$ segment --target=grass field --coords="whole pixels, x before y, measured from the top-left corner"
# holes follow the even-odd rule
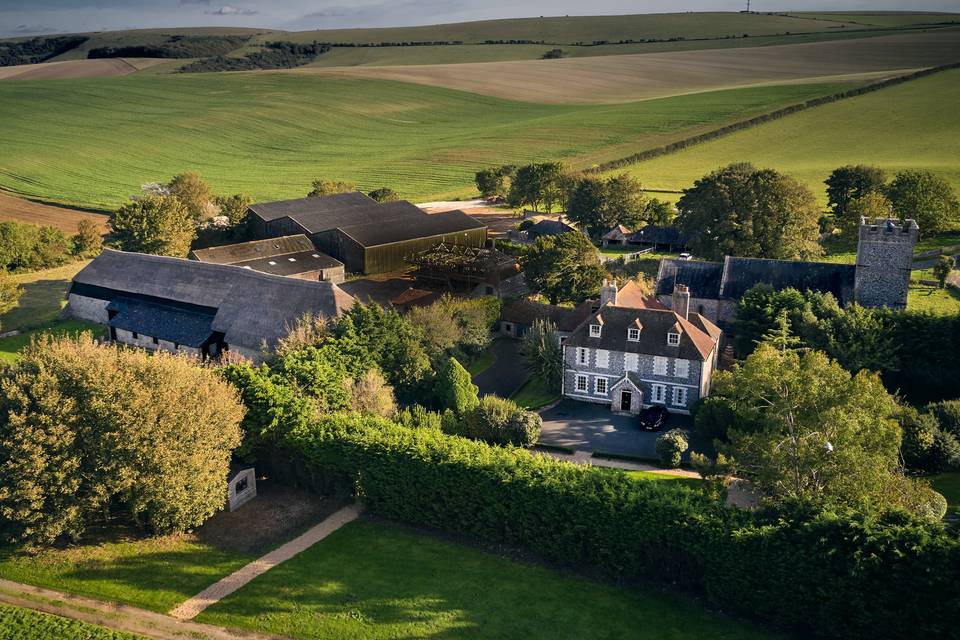
[[[619,105],[549,105],[514,102],[443,89],[373,80],[316,78],[280,73],[131,76],[104,79],[0,83],[0,117],[4,147],[0,159],[0,187],[19,194],[66,204],[105,209],[116,207],[147,182],[163,180],[184,169],[197,171],[219,192],[244,192],[260,200],[303,196],[313,178],[321,177],[351,181],[366,189],[390,185],[408,199],[442,199],[473,194],[473,172],[487,165],[561,159],[576,167],[584,167],[689,134],[851,86],[847,84],[794,85],[723,91]],[[104,123],[109,123],[110,144],[104,142]]]
[[[147,640],[140,636],[114,631],[106,628],[31,610],[0,604],[0,640]]]
[[[911,33],[882,37],[763,47],[564,59],[440,65],[368,66],[328,69],[309,67],[290,70],[293,74],[331,74],[393,80],[458,89],[509,99],[546,103],[599,103],[641,100],[684,93],[788,82],[810,82],[816,79],[866,79],[889,74],[893,71],[927,67],[956,62],[960,39],[960,29],[934,33]]]
[[[95,336],[100,336],[104,334],[104,327],[95,324],[77,320],[68,319],[55,321],[43,326],[28,330],[18,335],[4,338],[0,338],[0,364],[16,362],[20,353],[30,342],[33,337],[40,334],[49,334],[57,336],[75,336],[85,331],[89,331]]]
[[[639,592],[612,587],[369,521],[352,522],[308,550],[262,576],[200,615],[199,621],[307,639],[329,638],[374,640],[384,638],[520,638],[671,639],[708,637],[721,639],[774,637],[758,629],[711,614],[694,604],[650,590]]]
[[[898,27],[922,25],[934,25],[946,23],[960,23],[960,15],[953,13],[917,12],[884,11],[874,12],[863,12],[790,12],[790,15],[806,19],[832,21],[861,26]]]
[[[745,161],[783,171],[806,183],[825,204],[823,181],[833,169],[841,165],[863,163],[881,166],[893,172],[908,168],[929,169],[943,176],[960,190],[960,162],[956,142],[960,137],[960,122],[954,105],[960,101],[960,70],[952,70],[875,92],[808,110],[675,153],[631,166],[628,171],[649,187],[672,189],[684,188],[706,173],[732,162]]]
[[[252,560],[253,556],[225,551],[199,541],[191,535],[158,538],[119,540],[58,549],[49,549],[33,554],[0,548],[0,578],[125,603],[160,612],[166,611]]]
[[[546,406],[560,399],[560,393],[551,390],[539,377],[531,377],[509,398],[522,407],[529,410],[535,410]]]
[[[24,292],[16,308],[0,316],[0,331],[22,330],[44,326],[55,320],[66,303],[66,293],[70,282],[76,273],[86,265],[88,261],[79,261],[52,269],[11,275],[14,282],[20,285]]]

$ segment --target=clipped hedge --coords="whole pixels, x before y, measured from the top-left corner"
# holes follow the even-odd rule
[[[379,419],[331,414],[312,426],[293,430],[285,443],[286,478],[320,490],[355,491],[372,512],[391,519],[466,535],[489,543],[523,546],[550,560],[595,567],[620,580],[656,579],[708,597],[712,603],[779,626],[827,637],[847,638],[944,637],[960,629],[960,611],[951,595],[960,577],[960,541],[941,527],[920,523],[903,514],[780,514],[731,510],[699,491],[669,483],[639,482],[625,476],[533,455],[522,449],[495,447],[429,430],[413,430]]]

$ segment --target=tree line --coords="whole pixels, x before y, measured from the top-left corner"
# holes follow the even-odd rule
[[[163,42],[155,44],[132,45],[126,46],[110,46],[94,48],[88,52],[88,59],[130,57],[169,58],[173,59],[184,58],[199,58],[224,55],[247,43],[252,36],[231,35],[227,36],[205,35],[194,36],[184,35],[175,35],[167,37]]]
[[[57,36],[55,37],[40,37],[18,42],[0,42],[0,67],[9,66],[40,63],[55,57],[79,46],[89,39],[84,36]]]
[[[285,41],[267,42],[262,50],[250,52],[241,57],[221,55],[203,58],[178,69],[179,73],[191,73],[293,68],[313,62],[316,58],[330,50],[330,45],[317,43],[303,44]]]

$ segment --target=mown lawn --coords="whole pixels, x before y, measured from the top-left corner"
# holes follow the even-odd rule
[[[492,345],[475,356],[470,362],[465,364],[466,369],[473,377],[481,373],[491,366],[495,362],[496,357],[493,351],[493,345]]]
[[[145,183],[162,180],[186,169],[196,171],[219,193],[245,192],[259,201],[304,196],[314,178],[348,180],[365,190],[390,185],[407,199],[428,200],[474,194],[474,171],[485,166],[560,159],[580,169],[690,134],[849,86],[830,83],[742,88],[621,104],[597,105],[550,105],[510,101],[446,89],[395,82],[265,72],[261,73],[148,75],[76,80],[7,82],[0,84],[0,122],[4,122],[0,171],[0,186],[14,193],[67,204],[110,210],[124,202]],[[103,139],[104,123],[110,123],[109,145]]]
[[[17,307],[0,316],[0,332],[32,328],[48,324],[56,318],[66,303],[66,295],[71,280],[89,261],[78,261],[56,268],[30,272],[11,274],[11,279],[22,287],[23,293]]]
[[[221,550],[211,545],[201,543],[191,535],[143,539],[127,539],[56,549],[48,549],[32,554],[9,547],[0,549],[0,578],[125,603],[160,612],[166,611],[252,560],[252,556]]]
[[[114,631],[106,628],[27,609],[0,604],[0,640],[147,640],[141,636]]]
[[[772,168],[793,176],[808,186],[825,205],[826,199],[824,181],[833,169],[842,165],[863,163],[880,166],[892,172],[909,168],[928,169],[946,178],[956,188],[960,188],[960,156],[956,152],[955,140],[960,139],[960,118],[956,117],[954,105],[960,100],[960,70],[952,70],[871,93],[807,110],[665,156],[630,166],[629,172],[650,188],[683,189],[708,172],[734,162],[751,162],[758,166]]]
[[[551,390],[545,382],[538,377],[530,377],[511,397],[512,400],[525,409],[532,410],[538,409],[546,406],[560,399],[559,392]]]
[[[11,363],[17,360],[22,349],[28,345],[33,337],[42,334],[61,335],[69,335],[74,336],[84,331],[90,331],[96,336],[102,336],[105,332],[103,326],[83,321],[71,319],[54,321],[44,326],[24,331],[18,335],[0,339],[0,363]]]
[[[631,638],[660,640],[697,638],[738,639],[773,637],[763,630],[709,613],[695,603],[650,590],[636,591],[609,586],[378,523],[363,520],[351,523],[308,550],[257,579],[199,615],[198,621],[308,639],[463,638],[519,638],[555,640],[559,638],[623,639]]]
[[[911,280],[908,295],[908,309],[912,311],[924,311],[942,315],[949,315],[960,313],[960,292],[948,286],[944,288],[921,283],[920,281],[929,282],[936,281],[931,269],[915,270],[911,273]]]

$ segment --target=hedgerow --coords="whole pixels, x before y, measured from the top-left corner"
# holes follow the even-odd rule
[[[515,448],[495,447],[427,429],[409,429],[381,419],[329,414],[313,425],[292,430],[283,443],[276,474],[319,491],[354,492],[374,514],[408,523],[448,531],[489,543],[526,547],[545,559],[598,569],[621,581],[659,580],[707,597],[714,604],[779,626],[825,637],[862,638],[943,637],[957,630],[960,612],[950,596],[960,576],[960,542],[941,526],[925,524],[902,513],[812,513],[801,510],[747,512],[727,508],[707,493],[668,483],[639,482],[626,476],[557,461]]]

